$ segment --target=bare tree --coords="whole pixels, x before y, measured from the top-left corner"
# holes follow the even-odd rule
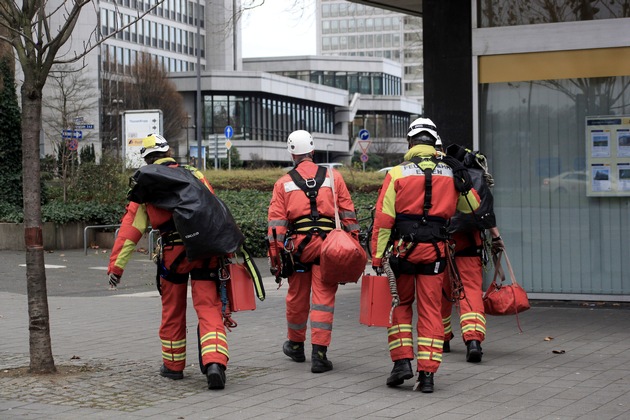
[[[54,151],[59,160],[63,191],[63,200],[67,202],[67,193],[68,189],[76,179],[74,175],[76,170],[75,164],[78,156],[78,140],[72,137],[68,138],[64,133],[77,133],[75,118],[98,106],[94,86],[82,71],[82,67],[76,70],[69,65],[61,65],[51,71],[49,79],[52,86],[48,95],[43,98],[43,104],[49,111],[43,119],[43,128],[47,138],[52,142]],[[89,140],[89,134],[82,140]]]
[[[164,117],[164,134],[167,139],[174,138],[181,134],[181,127],[187,123],[187,115],[184,109],[182,96],[178,93],[174,83],[168,79],[166,70],[156,61],[151,59],[150,55],[142,53],[138,58],[136,64],[131,67],[132,81],[125,95],[125,104],[132,109],[161,109]]]
[[[56,371],[52,353],[46,283],[42,230],[39,139],[42,126],[42,93],[53,64],[78,62],[106,38],[100,38],[96,26],[88,41],[77,50],[66,48],[83,10],[91,5],[93,14],[98,9],[97,2],[92,0],[23,0],[22,2],[0,1],[0,24],[6,31],[4,36],[0,31],[0,39],[9,42],[14,50],[23,74],[21,89],[22,123],[22,144],[24,219],[24,230],[26,250],[26,267],[29,325],[30,371],[36,373],[52,373]],[[128,24],[107,36],[114,36],[116,32],[130,26],[164,1],[156,0],[154,7],[132,19]]]

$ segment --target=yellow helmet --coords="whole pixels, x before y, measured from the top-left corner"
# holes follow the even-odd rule
[[[156,152],[165,152],[169,150],[169,145],[165,138],[159,134],[153,133],[142,139],[142,147],[140,151],[142,159],[150,154]]]

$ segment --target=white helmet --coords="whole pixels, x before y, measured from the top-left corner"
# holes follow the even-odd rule
[[[165,152],[169,150],[169,146],[167,140],[159,134],[152,133],[154,134],[150,134],[142,140],[141,157],[144,158],[150,154],[156,152]]]
[[[288,152],[294,155],[300,155],[309,153],[314,150],[314,142],[311,134],[304,130],[298,130],[291,133],[288,138],[287,143],[287,148]]]
[[[436,126],[430,119],[426,118],[418,118],[411,123],[408,129],[407,140],[409,141],[413,138],[424,132],[428,133],[433,139],[432,145],[434,145],[436,140],[440,139],[439,135],[438,135]]]

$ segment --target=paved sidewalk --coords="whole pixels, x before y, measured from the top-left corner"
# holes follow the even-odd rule
[[[233,314],[239,325],[228,336],[231,355],[225,391],[207,391],[205,379],[199,372],[195,345],[189,345],[184,381],[171,381],[156,374],[162,361],[158,336],[160,305],[154,286],[154,265],[141,253],[130,263],[119,292],[106,291],[105,270],[108,255],[91,250],[87,257],[81,250],[46,254],[46,263],[60,267],[47,269],[52,346],[57,366],[78,366],[76,374],[60,376],[14,376],[11,369],[29,365],[27,303],[25,293],[24,253],[1,251],[0,280],[0,419],[215,419],[284,419],[361,419],[397,418],[404,419],[630,419],[630,311],[627,307],[537,304],[518,317],[524,333],[519,333],[515,317],[488,317],[488,338],[483,344],[484,355],[482,364],[465,363],[465,346],[457,339],[436,375],[436,390],[432,395],[412,391],[413,379],[396,389],[384,386],[392,364],[387,353],[386,330],[358,324],[360,284],[342,285],[337,296],[333,341],[328,353],[335,370],[321,374],[311,374],[309,363],[294,363],[280,351],[285,337],[284,300],[286,285],[277,291],[272,277],[265,277],[267,299],[254,311]],[[191,304],[188,315],[189,343],[196,343],[196,320]],[[265,260],[258,260],[262,274],[268,273]]]

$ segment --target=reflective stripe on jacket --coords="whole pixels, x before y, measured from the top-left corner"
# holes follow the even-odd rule
[[[303,191],[293,182],[289,174],[285,174],[275,183],[273,193],[268,212],[268,238],[270,245],[270,252],[272,256],[276,256],[276,249],[280,250],[283,247],[290,224],[311,214],[310,201]],[[347,231],[358,233],[359,228],[353,203],[343,177],[338,171],[333,169],[334,173],[334,186],[337,197],[337,203],[342,227]],[[335,220],[333,195],[328,172],[326,178],[320,189],[316,199],[317,207],[320,217]],[[322,240],[314,236],[302,253],[301,262],[311,262],[319,256]],[[306,180],[314,178],[320,166],[310,161],[301,161],[297,167],[299,174]],[[296,238],[293,245],[296,250],[305,235],[299,234]],[[272,234],[275,227],[276,237]]]
[[[386,175],[377,200],[372,240],[373,258],[373,266],[380,266],[382,257],[395,225],[397,215],[422,215],[425,197],[425,174],[416,164],[408,161],[415,157],[422,157],[429,158],[436,155],[436,151],[432,146],[424,145],[417,145],[410,149],[404,156],[405,161],[391,169]],[[457,210],[467,213],[479,207],[479,197],[474,188],[468,192],[466,197],[458,192],[455,188],[452,169],[440,160],[433,171],[431,183],[432,189],[431,207],[428,212],[428,216],[437,217],[447,220],[453,216]],[[415,252],[421,253],[423,247],[416,247]],[[431,245],[430,249],[431,255],[435,254]]]
[[[108,268],[108,273],[113,273],[118,275],[122,275],[125,268],[135,250],[137,244],[147,230],[149,226],[156,228],[163,225],[167,222],[172,219],[172,212],[158,208],[150,204],[141,204],[130,201],[126,208],[126,212],[122,219],[120,229],[113,247]],[[214,190],[202,173],[195,168],[192,172],[213,194]],[[179,166],[175,160],[171,158],[164,158],[155,161],[154,164],[160,164],[172,167]]]

